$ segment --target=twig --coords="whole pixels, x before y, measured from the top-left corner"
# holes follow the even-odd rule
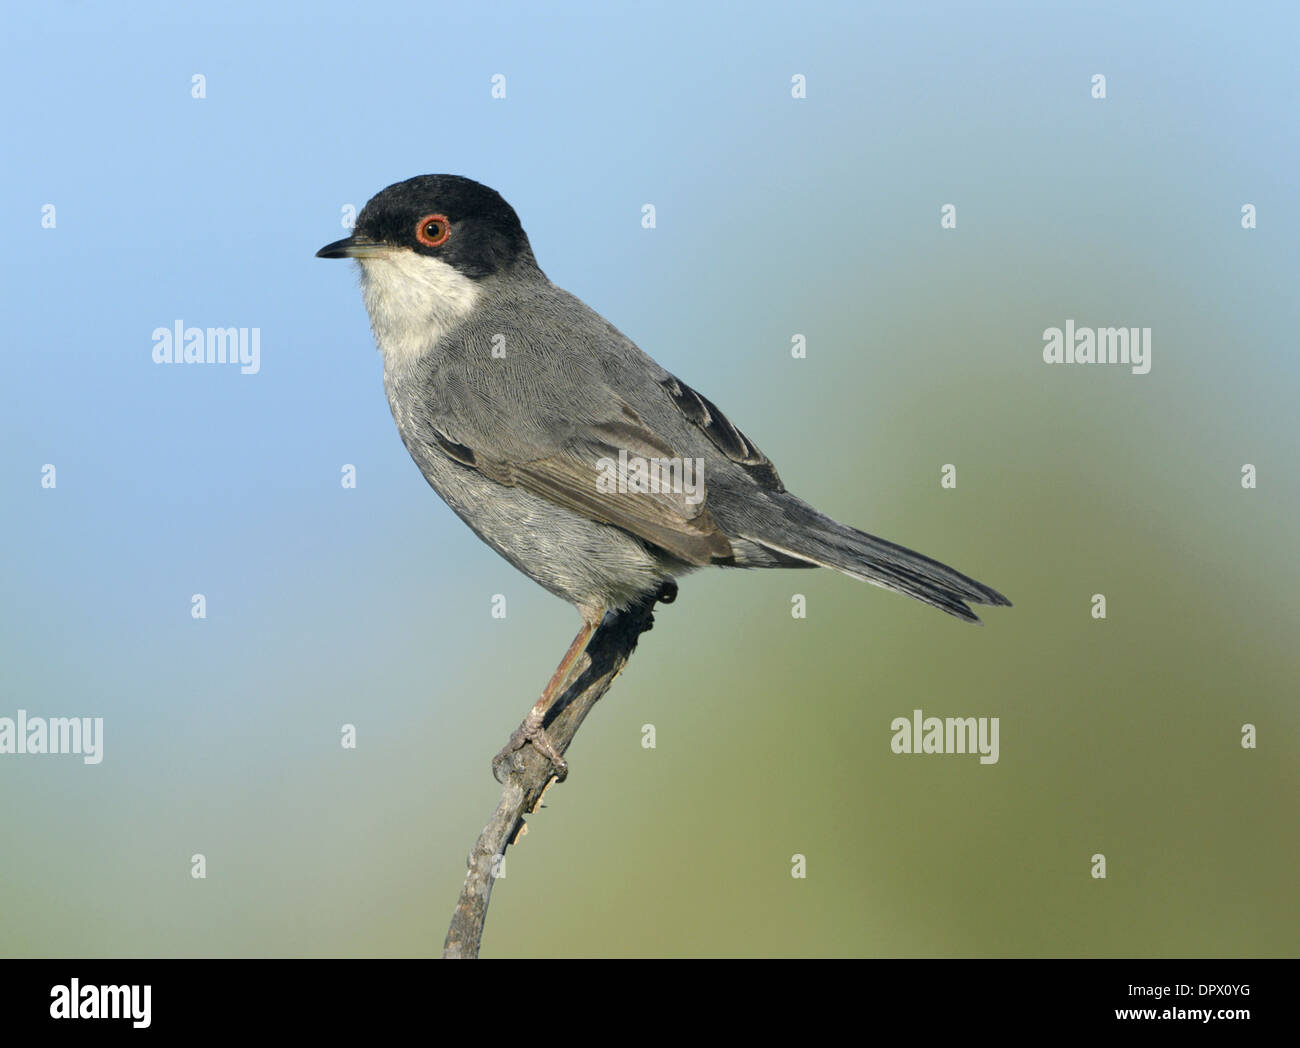
[[[525,746],[504,763],[502,800],[468,856],[468,874],[449,927],[442,954],[443,958],[477,958],[493,885],[506,850],[525,830],[524,815],[534,813],[555,776],[552,764],[532,746]],[[584,652],[585,669],[555,704],[557,712],[545,726],[548,737],[563,756],[590,709],[601,698],[624,667],[642,633],[652,628],[654,598],[622,612],[608,615],[592,635]],[[676,595],[674,590],[660,597],[666,601]]]

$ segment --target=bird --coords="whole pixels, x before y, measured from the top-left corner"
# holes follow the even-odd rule
[[[356,260],[373,338],[382,356],[384,389],[402,442],[431,487],[484,542],[524,574],[577,608],[583,625],[539,699],[493,765],[529,743],[550,760],[559,779],[568,767],[545,731],[546,719],[601,621],[648,602],[674,600],[679,577],[708,565],[760,569],[823,567],[914,598],[967,622],[980,622],[969,605],[1011,606],[1003,594],[937,561],[834,520],[788,491],[771,460],[714,402],[665,369],[600,314],[547,279],[516,212],[496,190],[463,176],[433,173],[391,184],[366,202],[348,236],[318,249],[319,258]]]

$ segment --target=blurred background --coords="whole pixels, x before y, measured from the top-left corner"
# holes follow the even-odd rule
[[[788,487],[833,516],[957,566],[1015,601],[978,628],[827,571],[692,575],[570,749],[571,778],[552,790],[494,890],[484,956],[1229,956],[1294,954],[1300,937],[1300,783],[1297,354],[1296,17],[1282,5],[1034,4],[589,5],[320,3],[290,13],[265,4],[103,6],[67,2],[11,10],[3,64],[8,156],[0,174],[7,337],[0,397],[0,716],[103,716],[105,759],[0,754],[0,954],[8,956],[431,956],[439,952],[470,848],[500,794],[488,763],[539,693],[580,623],[576,614],[484,547],[428,488],[396,437],[353,267],[312,257],[379,188],[421,172],[457,172],[494,186],[518,209],[543,268],[730,415],[774,459]],[[912,713],[1000,717],[1000,760],[892,754],[890,721]],[[1043,330],[1078,325],[1151,327],[1152,371],[1044,365]],[[155,365],[151,332],[176,324],[260,328],[261,368]]]

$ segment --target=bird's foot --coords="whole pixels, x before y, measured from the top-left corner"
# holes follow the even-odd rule
[[[504,773],[514,754],[529,744],[551,762],[557,781],[564,781],[568,773],[568,765],[541,725],[542,717],[535,712],[530,714],[511,736],[507,744],[493,759],[492,764],[494,776],[498,782],[504,782]]]

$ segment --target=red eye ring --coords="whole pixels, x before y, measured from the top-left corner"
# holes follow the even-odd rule
[[[445,243],[450,235],[450,222],[446,215],[435,213],[423,217],[418,223],[416,229],[416,239],[426,247],[438,247]],[[433,231],[429,231],[432,225]]]

